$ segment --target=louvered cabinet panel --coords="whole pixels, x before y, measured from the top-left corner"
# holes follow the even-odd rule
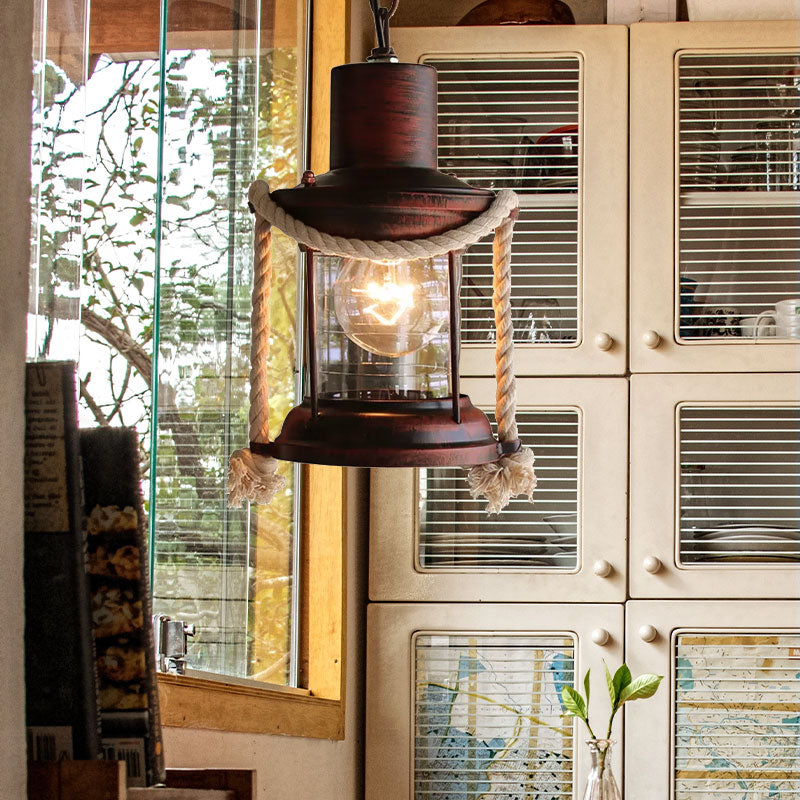
[[[581,732],[563,713],[560,696],[563,685],[579,685],[588,667],[600,678],[603,658],[612,663],[622,660],[623,616],[622,605],[424,604],[377,604],[368,605],[366,759],[366,800],[449,798],[508,797],[566,800],[577,796],[589,770]],[[600,630],[608,634],[603,646],[591,640]]]
[[[800,316],[789,317],[787,307],[800,298],[800,22],[720,23],[664,25],[640,24],[631,27],[631,368],[637,372],[684,371],[790,371],[800,366]]]
[[[661,797],[676,800],[707,800],[713,798],[796,798],[800,793],[800,608],[795,601],[730,602],[630,601],[626,608],[626,658],[634,674],[652,672],[666,676],[655,697],[625,706],[625,795],[632,797]]]
[[[370,565],[370,597],[374,600],[529,601],[619,601],[625,598],[625,571],[628,384],[621,378],[564,378],[556,379],[517,379],[517,419],[521,441],[535,451],[537,482],[532,502],[516,497],[498,516],[485,513],[486,501],[471,498],[464,469],[436,468],[414,470],[374,469],[371,473]],[[491,379],[465,379],[463,388],[492,421],[496,386]]]
[[[632,597],[796,597],[800,578],[800,376],[793,374],[634,375],[631,380],[630,567]]]
[[[403,59],[432,65],[438,72],[438,167],[470,184],[495,190],[511,187],[521,198],[512,249],[512,312],[518,374],[624,374],[626,357],[625,317],[627,134],[627,29],[618,25],[550,28],[408,28],[395,31],[392,44]],[[494,320],[492,306],[492,242],[484,240],[464,253],[461,292],[462,375],[489,376],[494,372]]]

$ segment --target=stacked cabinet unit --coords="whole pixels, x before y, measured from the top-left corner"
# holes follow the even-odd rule
[[[500,516],[487,516],[484,503],[470,498],[463,469],[372,470],[367,673],[367,798],[572,798],[587,779],[590,759],[572,722],[562,717],[560,690],[590,668],[602,675],[602,661],[622,661],[626,563],[628,386],[626,381],[627,91],[628,28],[612,26],[397,30],[392,41],[402,60],[432,64],[439,72],[439,168],[481,187],[515,189],[521,200],[512,253],[512,298],[520,437],[537,452],[537,504],[515,499]],[[461,288],[462,384],[465,392],[492,417],[495,402],[491,243],[477,244],[464,255]],[[598,691],[591,703],[598,714],[603,699]]]
[[[439,168],[478,186],[515,189],[521,200],[512,253],[514,337],[520,436],[536,453],[537,486],[533,504],[518,498],[496,517],[469,496],[462,469],[372,470],[371,491],[367,683],[367,799],[579,798],[589,769],[583,731],[561,716],[560,688],[593,673],[592,713],[599,721],[606,713],[601,661],[666,675],[656,699],[633,705],[616,730],[615,770],[629,797],[676,798],[727,797],[739,786],[751,797],[792,797],[800,793],[800,777],[788,765],[800,746],[796,674],[800,669],[800,526],[800,401],[797,339],[775,319],[775,303],[800,297],[800,204],[800,26],[790,23],[496,28],[399,29],[392,41],[402,60],[432,64],[439,72]],[[479,244],[464,254],[461,288],[463,389],[492,417],[494,401],[490,244]]]
[[[637,25],[631,27],[630,442],[630,598],[626,606],[626,658],[634,672],[652,671],[666,676],[658,696],[626,710],[625,783],[628,796],[699,800],[707,798],[791,798],[800,795],[800,450],[800,333],[779,310],[800,303],[800,25],[794,22]]]

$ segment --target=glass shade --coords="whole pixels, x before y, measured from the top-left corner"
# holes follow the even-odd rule
[[[394,400],[417,400],[441,398],[450,395],[449,344],[449,277],[446,257],[388,263],[340,258],[318,254],[315,258],[316,341],[319,397],[325,399]]]
[[[409,261],[381,262],[365,260],[345,259],[343,268],[333,287],[335,317],[349,339],[373,354],[394,357],[404,356],[419,350],[432,341],[448,320],[448,272],[437,268],[434,259],[420,259]]]

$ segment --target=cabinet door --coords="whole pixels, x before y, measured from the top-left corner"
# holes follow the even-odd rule
[[[796,371],[800,352],[800,22],[751,23],[642,24],[631,26],[631,367],[634,372]]]
[[[538,27],[490,27],[397,29],[392,42],[402,59],[430,64],[439,72],[438,118],[439,168],[481,188],[513,188],[520,196],[521,205],[512,247],[512,309],[516,344],[515,365],[519,375],[558,374],[623,374],[626,366],[626,319],[625,296],[627,217],[627,28],[620,26]],[[468,376],[494,375],[491,244],[488,239],[464,253],[461,295],[462,374]]]
[[[625,562],[627,447],[627,380],[619,378],[575,379],[521,379],[517,381],[518,421],[522,441],[534,449],[538,482],[531,504],[526,498],[514,499],[498,516],[485,513],[485,501],[471,499],[466,481],[466,471],[458,467],[421,470],[372,469],[371,497],[370,596],[372,600],[547,601],[620,601],[625,599]],[[464,384],[474,403],[485,410],[493,406],[496,387],[493,380],[470,379]]]
[[[800,575],[800,377],[782,374],[634,375],[631,379],[631,514],[630,559],[631,595],[635,597],[796,597]]]
[[[800,608],[796,602],[732,602],[630,601],[626,608],[626,659],[634,675],[648,671],[666,676],[655,697],[625,705],[625,796],[633,798],[670,798],[674,800],[707,800],[711,798],[794,798],[800,789],[800,705]]]
[[[553,800],[576,796],[588,773],[588,756],[582,743],[586,732],[576,729],[571,719],[562,718],[561,686],[581,685],[586,668],[591,668],[595,678],[590,708],[592,714],[602,714],[602,658],[612,664],[622,661],[622,605],[371,604],[368,608],[366,747],[366,800],[424,800],[442,798],[514,797]]]

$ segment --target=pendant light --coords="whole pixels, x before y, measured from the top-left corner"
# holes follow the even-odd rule
[[[514,494],[533,492],[532,453],[520,447],[514,412],[513,339],[510,314],[510,243],[519,200],[509,189],[495,195],[437,171],[437,75],[430,65],[399,63],[389,41],[389,21],[399,0],[384,9],[378,0],[369,0],[375,20],[378,42],[366,63],[337,66],[331,76],[330,170],[319,177],[307,170],[299,187],[271,192],[262,180],[250,186],[250,205],[256,219],[256,240],[249,450],[236,451],[231,460],[229,501],[268,502],[277,487],[274,459],[346,466],[393,467],[468,466],[474,491],[485,495],[487,488],[501,506]],[[272,224],[294,238],[305,253],[305,398],[287,416],[275,441],[268,439],[266,364],[268,348],[269,237]],[[498,392],[498,441],[486,416],[459,390],[461,253],[469,246],[495,231],[494,257]]]

